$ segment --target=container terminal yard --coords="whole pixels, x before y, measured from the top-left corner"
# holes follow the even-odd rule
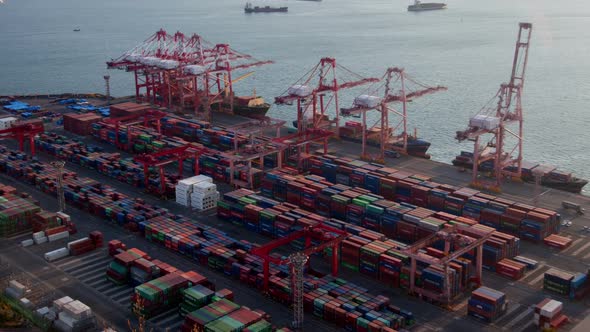
[[[134,72],[137,96],[115,99],[101,95],[25,96],[5,98],[0,161],[1,228],[0,278],[7,297],[20,300],[19,307],[35,311],[36,326],[61,330],[129,330],[135,326],[154,331],[361,331],[582,330],[587,327],[590,253],[590,220],[584,213],[590,197],[519,180],[522,172],[521,144],[513,149],[502,143],[511,125],[522,121],[520,98],[526,64],[512,72],[510,83],[502,85],[499,94],[505,103],[492,112],[483,112],[459,138],[475,140],[473,172],[429,159],[417,137],[408,135],[406,101],[445,89],[418,83],[399,68],[390,68],[382,78],[361,78],[327,57],[274,101],[297,110],[296,129],[286,129],[286,122],[264,116],[269,106],[259,96],[239,97],[232,90],[232,71],[267,64],[220,44],[209,44],[196,35],[188,38],[178,32],[172,38],[163,30],[107,66]],[[338,104],[338,90],[371,85],[349,108]],[[529,24],[520,24],[515,60],[528,52]],[[379,124],[368,128],[367,112],[380,112]],[[491,178],[481,172],[485,161],[495,159]],[[74,299],[83,303],[84,312],[60,303]],[[479,136],[493,136],[486,149],[479,149]],[[339,116],[360,116],[362,122],[348,121],[342,126]],[[172,40],[192,46],[179,53]],[[336,70],[347,73],[349,80],[336,80]],[[391,126],[389,115],[402,120]],[[313,89],[311,80],[319,78],[319,86]],[[401,95],[392,85],[401,82]],[[401,112],[390,104],[402,103]],[[359,142],[338,138],[349,135]]]

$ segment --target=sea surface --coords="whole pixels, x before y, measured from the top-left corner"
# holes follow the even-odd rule
[[[501,83],[509,80],[518,22],[532,22],[534,27],[523,98],[525,121],[525,159],[552,164],[590,179],[590,2],[581,0],[447,0],[448,10],[417,13],[406,12],[408,0],[324,0],[320,2],[269,0],[252,2],[256,5],[287,5],[289,13],[259,14],[244,14],[244,0],[101,0],[5,0],[0,7],[0,95],[73,92],[105,92],[103,75],[110,73],[112,93],[117,96],[134,94],[132,74],[114,70],[107,71],[105,62],[122,54],[162,28],[172,34],[178,30],[188,34],[197,33],[213,43],[228,43],[235,49],[265,60],[274,60],[275,64],[256,68],[254,75],[237,83],[235,87],[238,92],[251,94],[253,88],[268,100],[280,95],[324,56],[336,57],[338,63],[365,77],[380,77],[388,66],[404,67],[408,74],[424,83],[447,86],[449,90],[418,99],[409,106],[409,127],[418,129],[419,136],[432,142],[430,152],[434,160],[449,162],[462,150],[472,150],[472,144],[454,141],[455,131],[465,129],[469,118],[494,97]],[[295,119],[294,107],[273,107],[268,115],[284,119]],[[353,97],[363,92],[363,88],[341,91],[340,106],[350,105]]]

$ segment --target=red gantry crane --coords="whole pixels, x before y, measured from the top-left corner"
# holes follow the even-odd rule
[[[299,156],[305,149],[305,153],[309,153],[309,143],[316,142],[323,142],[325,152],[327,148],[327,139],[333,135],[339,136],[339,127],[340,113],[338,95],[340,90],[359,86],[380,81],[376,78],[365,78],[336,63],[334,58],[325,57],[314,67],[281,95],[275,98],[275,105],[291,105],[296,102],[297,109],[296,134],[281,138],[280,142],[288,144],[293,147],[297,148]],[[314,79],[319,79],[316,87],[311,86]],[[346,74],[346,78],[339,75]],[[328,118],[333,115],[333,119]]]
[[[150,172],[149,167],[158,167],[160,186],[157,193],[164,195],[166,194],[165,177],[164,167],[169,164],[174,162],[178,162],[178,176],[182,178],[183,172],[183,163],[185,159],[194,158],[194,174],[199,175],[199,156],[204,153],[210,152],[210,150],[198,144],[188,144],[183,146],[179,147],[162,150],[154,153],[137,155],[133,157],[134,161],[142,164],[144,168],[144,183],[146,190],[148,189]]]
[[[270,268],[270,264],[281,265],[289,265],[290,269],[291,285],[294,313],[293,328],[300,329],[303,322],[303,285],[304,277],[303,273],[305,265],[312,254],[320,252],[327,248],[332,248],[332,276],[338,276],[339,253],[338,252],[340,243],[349,236],[345,231],[337,229],[320,222],[312,226],[307,226],[300,230],[261,246],[251,249],[251,254],[259,256],[263,259],[263,291],[269,292]],[[305,240],[303,250],[290,255],[286,258],[278,258],[271,255],[272,251],[278,248],[301,238]],[[312,239],[320,243],[317,245],[312,245]]]
[[[151,122],[155,122],[158,134],[161,134],[161,119],[167,116],[167,114],[163,112],[156,110],[148,110],[143,114],[133,114],[125,116],[119,117],[111,117],[103,119],[104,123],[113,125],[115,128],[115,145],[119,148],[125,148],[119,141],[119,130],[121,125],[126,126],[127,138],[128,142],[127,147],[128,150],[131,150],[131,129],[133,125],[139,124],[143,124],[144,127],[148,127]]]
[[[403,68],[394,67],[388,68],[378,84],[374,84],[364,93],[355,98],[351,108],[345,108],[341,110],[343,116],[362,116],[362,146],[361,159],[382,162],[385,156],[385,150],[394,150],[404,154],[408,154],[408,139],[417,139],[407,133],[407,103],[413,99],[435,92],[448,89],[442,86],[429,87],[413,79],[406,74]],[[380,150],[379,156],[375,157],[368,154],[366,148],[368,139],[377,140]],[[367,126],[367,112],[375,110],[380,114],[377,120],[372,126]],[[400,101],[403,109],[399,112],[389,104]],[[391,112],[399,121],[390,127],[389,116]],[[395,84],[399,84],[399,90],[395,90]],[[373,133],[375,137],[367,137]],[[412,83],[411,87],[408,83]]]
[[[0,130],[0,139],[10,138],[18,140],[19,147],[19,151],[24,151],[24,140],[28,138],[32,156],[36,155],[35,154],[35,150],[34,139],[35,136],[44,132],[44,128],[43,123],[39,120],[28,121],[30,122],[20,123],[14,123],[12,127]]]
[[[126,52],[122,56],[107,63],[107,67],[131,71],[135,73],[136,98],[138,102],[144,101],[171,109],[179,109],[183,111],[189,107],[206,119],[212,103],[228,104],[231,108],[233,104],[232,71],[273,63],[269,61],[259,61],[249,55],[241,53],[231,48],[226,44],[212,44],[196,34],[189,37],[180,32],[172,35],[161,29],[138,46]],[[227,98],[218,99],[225,90],[227,94]]]
[[[467,130],[457,132],[456,139],[460,141],[469,140],[474,141],[473,160],[473,174],[472,185],[478,187],[486,187],[479,179],[479,168],[482,163],[488,161],[493,161],[495,181],[494,185],[489,188],[499,190],[503,176],[509,176],[520,180],[523,154],[523,115],[521,99],[525,78],[532,27],[532,23],[519,23],[519,30],[514,55],[511,75],[509,83],[502,84],[495,97],[474,116],[469,120],[469,126]],[[492,137],[483,147],[481,143],[487,135]],[[496,104],[491,103],[496,98]]]

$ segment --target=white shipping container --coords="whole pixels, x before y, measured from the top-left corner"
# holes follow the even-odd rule
[[[555,318],[553,317],[560,313],[563,307],[563,306],[562,302],[554,300],[549,301],[542,309],[541,307],[541,315],[550,319]]]
[[[44,231],[40,231],[40,232],[33,233],[33,238],[38,238],[45,237],[45,233]]]
[[[91,309],[87,305],[83,303],[78,300],[76,300],[69,303],[67,303],[64,307],[64,312],[68,313],[69,315],[70,316],[77,320],[78,320],[90,317],[92,313]]]
[[[67,296],[66,296],[59,299],[53,301],[53,308],[57,311],[62,311],[64,306],[68,303],[72,302],[73,300],[71,297]]]
[[[206,69],[206,67],[199,65],[189,65],[185,67],[184,68],[184,72],[188,74],[197,75],[199,75],[205,73]]]
[[[62,232],[50,235],[47,237],[49,242],[51,242],[66,238],[70,237],[69,236],[69,232],[68,231],[64,231]]]
[[[301,97],[305,97],[310,95],[313,91],[313,90],[310,86],[302,85],[294,85],[287,90],[288,95],[293,95]]]
[[[34,244],[34,240],[32,239],[29,239],[21,241],[21,245],[24,247],[32,246]]]
[[[44,243],[48,241],[48,238],[46,237],[42,237],[40,238],[35,238],[34,240],[35,244],[39,244]]]
[[[46,252],[44,256],[46,260],[50,262],[69,256],[69,252],[67,248],[64,247],[50,252]]]
[[[354,105],[358,107],[373,108],[377,107],[381,102],[381,98],[380,97],[368,95],[364,94],[359,96],[354,99]]]

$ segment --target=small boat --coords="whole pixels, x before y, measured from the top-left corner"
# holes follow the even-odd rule
[[[245,13],[263,13],[282,12],[286,12],[288,11],[288,7],[277,7],[263,6],[265,7],[254,6],[253,7],[251,3],[247,3],[244,9]]]
[[[76,32],[79,32],[80,30],[80,28],[77,28],[72,31]]]
[[[446,9],[447,5],[444,3],[423,3],[419,0],[415,0],[413,5],[409,5],[408,7],[408,11],[424,11],[435,10]]]

